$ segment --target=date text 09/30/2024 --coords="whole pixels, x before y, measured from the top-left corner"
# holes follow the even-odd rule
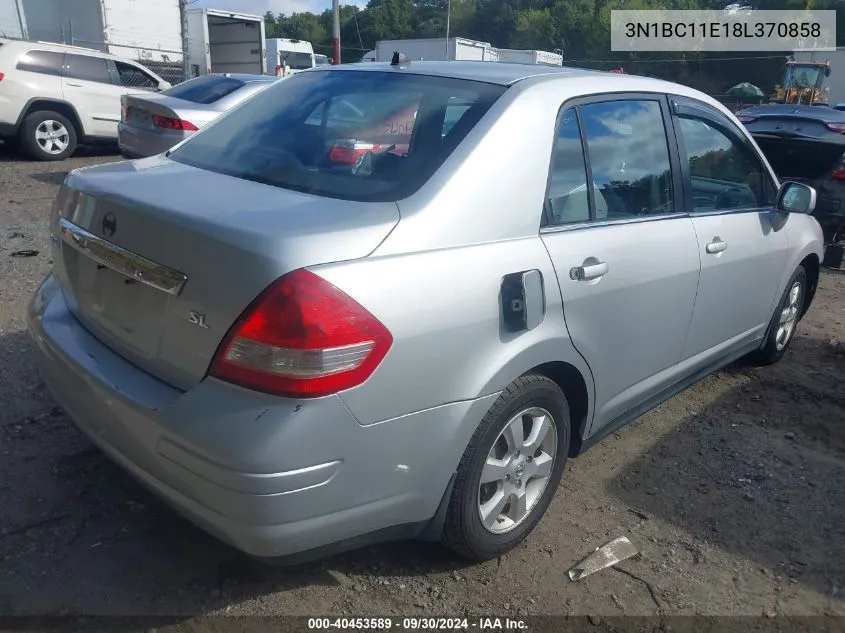
[[[308,630],[330,630],[334,629],[345,630],[459,630],[527,630],[527,625],[524,620],[518,619],[492,617],[458,618],[417,617],[384,617],[380,618],[308,618]]]

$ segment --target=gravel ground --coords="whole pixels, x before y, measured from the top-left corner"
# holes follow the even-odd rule
[[[201,613],[335,615],[573,614],[845,615],[845,394],[839,382],[845,359],[845,276],[825,271],[815,303],[782,363],[763,370],[736,365],[703,381],[569,463],[560,492],[535,533],[514,552],[486,564],[468,565],[434,544],[400,543],[370,548],[295,569],[265,567],[242,556],[180,519],[101,455],[54,404],[37,372],[24,322],[26,302],[49,267],[47,221],[55,191],[68,169],[118,159],[112,155],[91,154],[53,165],[27,162],[0,150],[0,614],[151,614],[192,616]],[[573,584],[565,571],[594,548],[623,533],[641,550],[641,556]],[[41,251],[34,257],[12,256],[25,248]]]

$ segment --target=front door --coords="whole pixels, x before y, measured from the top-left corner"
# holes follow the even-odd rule
[[[673,98],[674,122],[677,131],[691,217],[697,235],[701,264],[701,274],[696,305],[684,354],[685,359],[697,357],[701,364],[716,360],[732,351],[752,344],[763,336],[772,315],[779,292],[779,284],[788,260],[788,242],[783,215],[773,211],[777,188],[775,182],[750,143],[729,119],[714,108],[690,99]]]
[[[685,343],[696,295],[700,265],[696,235],[681,202],[681,182],[674,139],[668,135],[668,104],[659,94],[624,97],[610,96],[576,102],[561,113],[550,173],[546,219],[541,234],[553,262],[562,295],[565,321],[573,344],[589,365],[595,382],[595,414],[591,434],[678,379],[677,368]]]

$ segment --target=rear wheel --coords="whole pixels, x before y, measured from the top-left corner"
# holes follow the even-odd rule
[[[44,110],[35,112],[27,116],[21,127],[20,136],[21,146],[28,155],[37,160],[46,161],[55,161],[62,160],[72,155],[77,146],[77,134],[73,123],[64,116],[57,112]]]
[[[787,285],[784,293],[776,309],[769,327],[769,333],[763,346],[751,355],[751,359],[758,364],[767,365],[775,363],[782,357],[792,340],[798,323],[802,316],[803,305],[807,287],[807,277],[806,270],[799,265]]]
[[[459,465],[455,485],[450,499],[442,540],[446,546],[471,559],[484,560],[496,557],[512,549],[528,536],[546,511],[558,487],[565,465],[570,443],[570,419],[567,401],[558,385],[544,376],[530,373],[514,381],[500,396],[480,424],[469,444]]]

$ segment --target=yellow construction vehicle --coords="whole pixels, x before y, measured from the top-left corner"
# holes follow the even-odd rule
[[[782,104],[820,105],[829,105],[829,89],[824,85],[831,72],[830,60],[820,61],[796,61],[790,58],[786,65],[783,77],[782,84],[775,86],[774,93],[770,96],[769,103]]]

